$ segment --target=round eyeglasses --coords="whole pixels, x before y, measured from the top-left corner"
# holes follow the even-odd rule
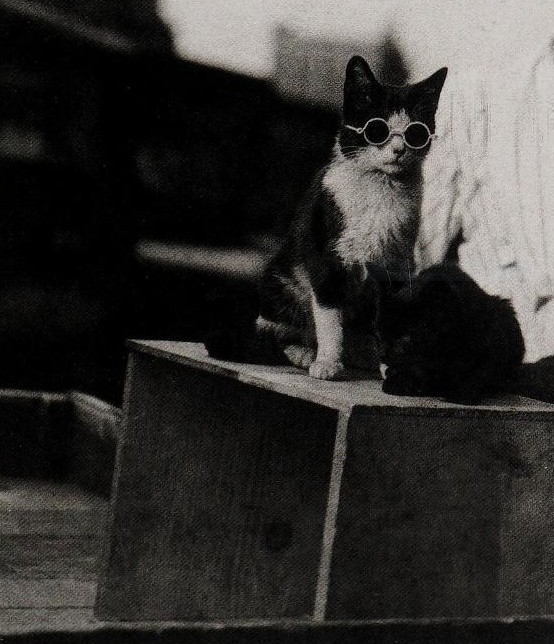
[[[357,127],[345,124],[345,127],[363,136],[368,144],[378,146],[386,143],[395,134],[401,135],[407,147],[417,150],[426,147],[432,139],[437,138],[436,134],[431,133],[427,125],[421,122],[416,121],[410,122],[404,130],[391,130],[387,122],[381,118],[372,118],[362,127]]]

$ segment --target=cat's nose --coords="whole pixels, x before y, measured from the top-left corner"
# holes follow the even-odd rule
[[[391,139],[391,148],[396,157],[400,157],[404,153],[406,149],[406,145],[405,144],[402,136],[396,133]]]

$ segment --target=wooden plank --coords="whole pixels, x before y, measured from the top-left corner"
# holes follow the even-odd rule
[[[246,617],[286,617],[311,615],[313,611],[337,413],[330,409],[268,391],[145,355],[133,355],[126,431],[118,461],[117,489],[111,541],[99,592],[97,615],[112,619],[212,619]]]
[[[101,439],[106,441],[117,442],[121,434],[121,427],[122,413],[120,409],[96,397],[77,391],[71,391],[68,396],[69,403],[72,407],[72,413],[74,420],[85,425],[89,431],[94,433]]]
[[[97,533],[102,525],[107,503],[103,499],[79,490],[77,486],[4,478],[0,479],[0,534],[0,540],[0,633],[18,633],[41,630],[88,628],[95,622],[92,618],[92,606],[95,596],[100,539]]]
[[[69,396],[70,412],[69,424],[71,429],[71,436],[68,448],[66,479],[77,483],[84,489],[100,494],[108,498],[111,491],[114,466],[122,416],[121,410],[92,396],[79,392],[71,392]]]
[[[42,392],[11,390],[0,390],[0,471],[5,476],[65,480],[73,481],[91,491],[100,493],[107,497],[110,493],[113,467],[121,417],[121,410],[94,397],[78,392],[67,394],[53,394]]]
[[[83,581],[96,581],[97,577],[101,541],[98,536],[47,536],[33,534],[29,535],[1,535],[0,540],[1,544],[0,553],[0,585],[3,579],[73,579]]]
[[[65,608],[57,609],[35,608],[0,608],[0,626],[1,640],[3,644],[8,644],[10,640],[9,635],[19,636],[12,641],[22,642],[20,637],[25,634],[30,634],[24,641],[28,642],[35,641],[43,644],[47,641],[54,641],[59,642],[64,641],[68,643],[82,641],[75,635],[82,630],[86,635],[86,641],[90,643],[90,631],[99,628],[98,622],[94,617],[92,608]],[[45,640],[46,635],[49,631],[57,634],[56,640]],[[58,634],[63,630],[67,633],[64,637]]]
[[[297,621],[282,623],[215,623],[211,624],[185,623],[133,623],[108,626],[95,620],[88,609],[43,610],[39,609],[0,609],[0,630],[3,644],[112,644],[177,644],[258,644],[267,642],[274,644],[425,644],[551,644],[554,636],[554,625],[551,619],[525,618],[495,621],[481,620],[450,622],[446,620],[349,622],[319,624]]]
[[[546,417],[554,411],[554,405],[517,396],[505,395],[476,406],[467,406],[450,403],[434,398],[393,396],[381,392],[381,380],[368,380],[365,374],[356,371],[349,374],[352,379],[339,382],[318,380],[307,377],[306,372],[292,367],[275,367],[225,362],[209,358],[203,345],[185,342],[132,340],[127,343],[132,351],[153,355],[167,361],[192,367],[199,371],[221,375],[242,382],[335,409],[348,411],[355,406],[375,407],[385,414],[426,415],[430,409],[447,417],[492,413],[523,414],[542,414]]]
[[[369,410],[358,410],[351,417],[348,433],[348,446],[336,528],[327,614],[327,618],[363,618],[503,616],[522,614],[554,614],[554,543],[551,538],[554,526],[554,435],[552,422],[504,418],[451,418],[447,423],[431,413],[427,418],[412,418],[400,424],[395,417],[376,416]]]
[[[90,581],[82,581],[70,579],[2,579],[0,585],[0,608],[59,608],[63,609],[89,607],[93,606],[96,593],[96,582]]]
[[[106,512],[104,507],[102,517],[95,511],[75,509],[69,511],[52,509],[44,510],[25,510],[0,516],[0,533],[16,535],[38,534],[45,535],[86,535],[93,534],[100,535],[104,534]]]
[[[48,535],[75,535],[102,534],[104,530],[108,505],[106,501],[97,495],[83,491],[78,485],[69,483],[58,483],[49,481],[0,477],[0,534],[21,535],[37,534]]]

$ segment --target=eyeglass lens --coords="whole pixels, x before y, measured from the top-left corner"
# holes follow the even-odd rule
[[[430,135],[429,131],[425,125],[421,123],[413,123],[408,126],[404,132],[404,140],[409,147],[417,149],[425,147],[428,143],[430,139]],[[368,122],[364,131],[364,135],[369,144],[380,145],[386,142],[390,136],[390,130],[388,125],[384,120],[376,119]]]
[[[424,124],[418,123],[411,123],[404,132],[404,138],[407,145],[416,149],[424,147],[428,144],[430,137],[430,132]]]
[[[371,144],[381,145],[390,137],[390,131],[389,127],[385,121],[376,118],[375,120],[369,121],[364,132],[366,140]]]

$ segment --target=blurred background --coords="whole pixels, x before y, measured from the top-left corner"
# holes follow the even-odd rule
[[[513,56],[534,48],[552,32],[554,12],[549,0],[425,1],[247,0],[78,0],[0,0],[0,387],[49,390],[77,389],[120,403],[125,363],[125,337],[201,341],[212,318],[233,310],[231,302],[254,303],[254,277],[284,231],[298,197],[330,152],[339,112],[344,68],[351,54],[364,54],[382,81],[398,83],[421,79],[443,65],[455,69],[507,65]]]

